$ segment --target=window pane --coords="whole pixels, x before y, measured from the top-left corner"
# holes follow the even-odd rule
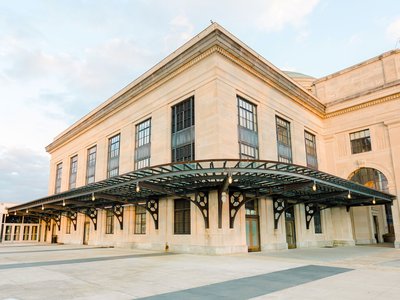
[[[140,206],[136,206],[135,211],[135,229],[134,233],[137,234],[145,234],[146,232],[146,210],[144,207]]]
[[[86,180],[86,184],[94,183],[95,181],[95,174],[96,162],[97,150],[97,146],[94,146],[87,150],[87,169]]]
[[[150,147],[151,123],[151,119],[149,119],[137,125],[136,126],[135,161],[136,169],[144,168],[150,165]]]
[[[112,211],[110,210],[106,210],[106,234],[113,234],[114,232],[114,215]]]
[[[292,154],[291,141],[290,128],[290,124],[289,122],[278,117],[276,117],[276,127],[277,137],[278,157],[278,161],[288,163],[292,163]]]
[[[306,154],[306,158],[307,166],[313,168],[317,169],[318,168],[318,164],[316,146],[316,140],[315,135],[312,134],[306,131],[305,132],[305,142]]]
[[[313,219],[314,217],[314,223],[315,233],[322,233],[321,217],[321,213],[319,208],[316,208],[316,209]]]
[[[61,190],[62,171],[62,163],[58,163],[56,167],[56,178],[55,189],[55,193],[59,193]]]
[[[371,151],[371,142],[369,129],[364,130],[352,133],[350,133],[350,137],[352,154],[354,154]]]
[[[69,185],[69,189],[72,189],[76,187],[77,170],[78,164],[78,156],[76,155],[70,159],[70,170]]]
[[[237,96],[238,103],[239,133],[239,154],[240,158],[245,159],[258,159],[258,142],[257,123],[256,106],[241,97]]]
[[[172,162],[185,161],[190,161],[195,159],[194,142],[195,137],[194,134],[194,97],[191,97],[183,101],[172,107],[172,132],[171,136]]]
[[[181,199],[176,199],[174,203],[174,233],[177,234],[190,234],[191,230],[190,229],[191,225],[190,216],[190,202],[189,200]]]
[[[107,176],[108,178],[119,175],[119,164],[120,144],[120,136],[119,134],[109,139],[108,154],[108,168]]]

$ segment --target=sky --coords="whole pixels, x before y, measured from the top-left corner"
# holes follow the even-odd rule
[[[396,0],[251,0],[244,1],[230,0],[113,0],[34,0],[0,0],[0,202],[20,203],[46,196],[48,192],[49,157],[44,148],[51,143],[54,137],[128,84],[209,25],[211,20],[217,22],[277,67],[286,70],[304,73],[318,78],[335,72],[383,53],[400,47],[400,2]]]

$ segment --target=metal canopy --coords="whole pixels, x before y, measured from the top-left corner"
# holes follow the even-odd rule
[[[168,196],[185,198],[191,200],[201,209],[209,192],[213,190],[218,191],[221,205],[221,192],[229,192],[229,203],[238,209],[248,200],[264,197],[271,197],[275,200],[284,201],[292,205],[303,203],[308,205],[315,204],[323,208],[340,206],[348,207],[370,205],[391,204],[395,196],[369,188],[329,174],[302,166],[272,161],[250,160],[230,160],[202,160],[180,163],[172,163],[145,168],[64,192],[46,197],[9,208],[9,214],[27,214],[40,217],[56,218],[62,213],[68,217],[77,212],[85,213],[92,218],[93,209],[112,209],[115,213],[115,208],[129,204],[142,205],[151,213],[155,222],[158,217],[158,199]],[[232,199],[236,197],[238,192],[246,199],[236,206]]]

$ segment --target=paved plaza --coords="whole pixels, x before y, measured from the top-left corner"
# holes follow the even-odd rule
[[[135,299],[139,298],[154,299],[373,299],[398,299],[400,294],[400,250],[388,247],[366,246],[330,248],[301,249],[222,256],[213,256],[167,253],[139,250],[85,246],[37,244],[33,245],[0,245],[0,299]]]

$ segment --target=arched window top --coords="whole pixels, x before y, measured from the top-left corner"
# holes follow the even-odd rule
[[[350,174],[349,179],[350,180],[368,187],[385,192],[388,192],[388,182],[386,176],[381,172],[375,169],[371,168],[367,168],[363,167],[364,168],[359,168],[359,169]]]

